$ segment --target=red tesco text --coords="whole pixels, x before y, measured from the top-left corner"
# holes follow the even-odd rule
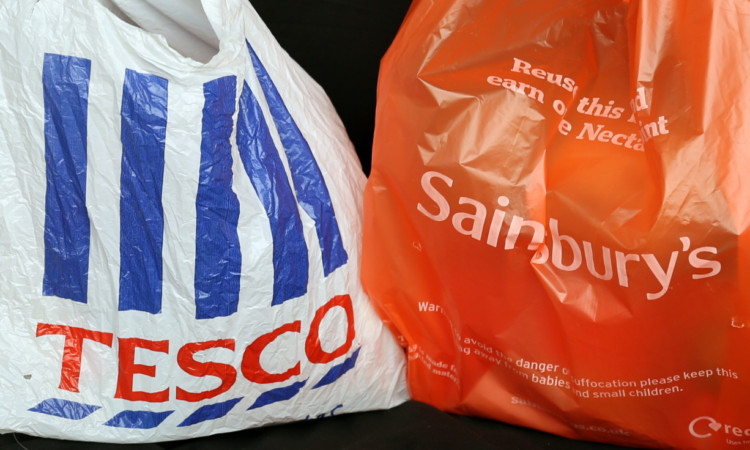
[[[314,364],[326,364],[347,353],[351,347],[355,336],[353,311],[351,299],[348,295],[335,296],[316,311],[305,341],[305,353],[308,361]],[[196,402],[215,397],[229,390],[236,383],[237,371],[232,365],[212,361],[200,362],[194,358],[195,353],[214,348],[235,349],[235,339],[221,339],[209,341],[187,343],[178,350],[176,361],[181,370],[194,377],[212,376],[222,381],[215,389],[194,393],[176,386],[175,394],[178,400]],[[169,340],[156,341],[131,337],[118,337],[118,376],[115,398],[132,401],[165,402],[169,400],[169,388],[156,392],[135,391],[133,387],[134,374],[156,377],[156,366],[135,363],[135,353],[137,348],[169,354]],[[63,335],[65,339],[62,358],[60,389],[79,393],[79,381],[84,340],[112,347],[114,335],[110,333],[63,325],[38,323],[36,336]],[[239,370],[247,380],[254,383],[265,384],[281,382],[300,374],[301,362],[281,373],[269,373],[261,367],[260,356],[265,348],[284,333],[301,333],[301,321],[297,320],[283,325],[258,337],[245,348]],[[346,314],[347,326],[346,342],[330,352],[321,347],[320,330],[321,322],[334,307],[342,307]]]

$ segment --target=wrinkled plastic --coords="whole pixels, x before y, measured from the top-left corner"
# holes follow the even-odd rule
[[[371,306],[358,281],[364,175],[344,130],[324,92],[282,51],[246,0],[183,2],[188,19],[199,7],[220,42],[213,56],[202,63],[176,53],[164,38],[121,21],[124,13],[86,0],[12,0],[0,4],[0,188],[0,430],[69,439],[128,443],[179,439],[278,423],[395,406],[407,399],[404,354]],[[148,2],[115,0],[126,11],[141,11],[138,19],[148,25]]]
[[[655,1],[525,2],[444,0],[415,2],[381,67],[372,173],[365,191],[364,287],[408,351],[408,381],[413,397],[452,412],[488,417],[575,438],[635,445],[687,448],[741,448],[750,445],[750,299],[746,271],[750,257],[748,154],[750,139],[750,76],[748,4],[743,1]]]

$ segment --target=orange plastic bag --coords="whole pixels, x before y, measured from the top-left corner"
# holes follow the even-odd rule
[[[750,169],[750,4],[746,0],[594,1],[427,0],[415,2],[381,67],[372,173],[366,190],[363,271],[365,287],[390,327],[399,334],[409,356],[408,378],[413,397],[449,411],[492,418],[574,438],[634,445],[692,448],[750,447]]]

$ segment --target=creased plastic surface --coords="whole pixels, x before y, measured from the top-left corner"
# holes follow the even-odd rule
[[[413,397],[450,411],[488,417],[576,438],[636,445],[684,448],[743,448],[750,445],[750,301],[748,295],[748,225],[750,110],[747,1],[652,1],[523,1],[416,1],[381,67],[372,174],[366,189],[363,280],[368,293],[409,352],[408,380]]]
[[[180,55],[160,37],[130,25],[97,2],[78,0],[11,0],[0,5],[0,211],[0,429],[59,438],[127,443],[179,439],[263,425],[394,406],[407,399],[404,353],[376,314],[360,286],[359,267],[364,175],[336,113],[322,90],[283,52],[247,2],[239,0],[207,1],[202,5],[219,41],[218,52],[204,64]],[[158,30],[159,16],[149,18],[147,3],[116,1],[126,11],[139,11],[137,20]],[[193,17],[198,2],[185,3],[185,17]]]

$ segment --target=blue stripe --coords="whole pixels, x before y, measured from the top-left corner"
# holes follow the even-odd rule
[[[85,404],[61,399],[51,398],[43,401],[34,407],[30,408],[29,411],[36,412],[58,417],[74,420],[82,420],[100,408],[100,406]]]
[[[354,368],[357,359],[361,348],[360,347],[348,358],[340,364],[332,367],[312,389],[316,389],[330,384],[336,381],[349,371]]]
[[[274,288],[272,305],[278,305],[285,301],[306,294],[309,262],[299,211],[284,168],[272,139],[260,107],[249,86],[245,83],[241,94],[238,118],[237,143],[244,166],[270,221],[273,245]]]
[[[88,90],[91,66],[91,60],[61,55],[45,54],[43,69],[43,88],[45,112],[44,132],[45,136],[46,183],[44,240],[45,250],[45,262],[42,291],[43,295],[59,297],[86,303],[90,244],[90,223],[85,204],[86,191]]]
[[[138,73],[128,69],[125,76],[121,113],[122,119],[121,139],[123,147],[122,162],[120,211],[121,231],[120,254],[121,258],[120,277],[119,310],[134,310],[156,313],[161,311],[162,283],[162,252],[164,221],[161,199],[164,167],[164,154],[167,117],[167,80],[153,75]]]
[[[270,404],[291,399],[298,394],[303,386],[305,385],[306,381],[300,381],[287,386],[270,390],[262,393],[248,410],[256,409]]]
[[[195,285],[196,319],[202,319],[227,316],[237,312],[240,284],[241,254],[237,228],[239,215],[239,202],[232,188],[232,160],[230,139],[233,128],[233,115],[235,111],[236,77],[228,76],[204,84],[205,102],[203,112],[200,174],[196,205],[197,216]]]
[[[105,426],[134,429],[152,429],[158,427],[173,411],[156,412],[127,410],[117,414],[104,424]]]
[[[228,414],[231,410],[243,398],[237,398],[223,402],[204,406],[203,406],[194,412],[178,425],[178,427],[183,427],[193,425],[201,422],[218,419]]]
[[[331,199],[320,169],[305,138],[288,110],[273,81],[248,42],[247,46],[250,52],[255,70],[281,139],[289,163],[298,200],[304,211],[315,221],[318,238],[322,253],[324,272],[326,276],[347,262],[347,258]]]

